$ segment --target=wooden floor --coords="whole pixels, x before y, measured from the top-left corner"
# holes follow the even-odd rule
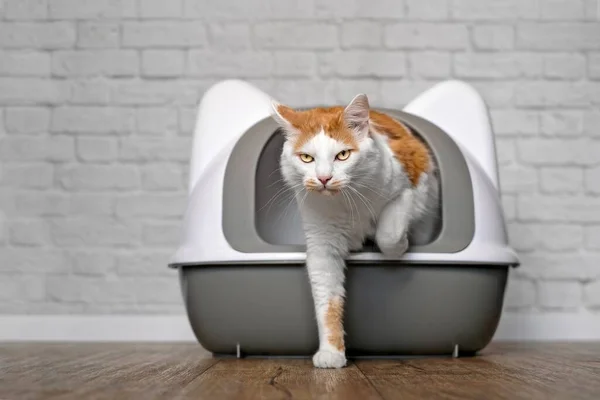
[[[383,399],[600,399],[600,343],[591,344],[513,344],[491,345],[478,356],[469,358],[429,358],[393,360],[355,360],[342,370],[314,370],[309,359],[213,359],[194,344],[165,345],[149,344],[0,344],[0,400],[43,399],[286,399]]]

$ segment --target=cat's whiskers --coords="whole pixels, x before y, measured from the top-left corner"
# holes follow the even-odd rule
[[[350,191],[351,190],[358,195],[359,200],[361,200],[363,204],[364,204],[374,220],[376,220],[376,216],[374,210],[370,204],[369,199],[353,187],[349,186]]]

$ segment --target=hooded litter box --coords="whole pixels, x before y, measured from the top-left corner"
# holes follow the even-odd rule
[[[199,342],[214,354],[236,354],[238,343],[243,355],[312,355],[318,347],[318,334],[311,293],[305,267],[305,246],[298,209],[292,200],[268,202],[284,187],[277,167],[283,139],[271,115],[270,96],[243,81],[220,82],[206,92],[199,107],[193,143],[189,187],[189,202],[184,219],[180,246],[171,259],[170,266],[179,270],[183,296],[191,326]],[[440,83],[418,97],[402,110],[382,109],[408,126],[429,145],[439,167],[441,202],[438,225],[429,242],[413,244],[402,259],[387,259],[371,243],[347,259],[347,301],[345,313],[346,346],[348,355],[412,355],[451,354],[457,344],[462,353],[473,353],[486,346],[495,332],[500,317],[509,267],[518,265],[518,259],[508,243],[500,197],[494,140],[485,104],[473,88],[457,80]]]

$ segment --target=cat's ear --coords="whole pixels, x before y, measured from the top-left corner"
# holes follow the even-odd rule
[[[359,140],[367,137],[369,130],[369,116],[370,108],[367,95],[358,93],[344,110],[344,119],[349,128],[353,130]]]
[[[272,117],[278,124],[282,129],[284,134],[288,139],[296,135],[297,131],[294,127],[292,122],[296,116],[296,111],[291,108],[281,104],[274,100],[271,101],[272,113]]]

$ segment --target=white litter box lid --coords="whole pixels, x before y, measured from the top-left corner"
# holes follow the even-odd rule
[[[293,209],[282,218],[266,218],[261,214],[265,200],[271,197],[268,187],[277,181],[278,159],[282,143],[276,122],[270,117],[270,97],[243,81],[226,81],[212,87],[204,96],[199,109],[191,162],[189,203],[184,217],[181,244],[170,261],[171,266],[188,265],[302,263],[305,259],[304,247],[298,212],[294,212],[295,202],[286,205]],[[494,143],[486,108],[478,94],[470,87],[460,82],[450,81],[430,89],[403,110],[384,110],[406,124],[429,145],[440,168],[441,194],[440,230],[431,242],[412,246],[400,261],[405,263],[438,264],[453,264],[518,265],[518,259],[508,243],[498,186]],[[350,254],[349,262],[366,262],[399,261],[387,258],[368,244],[362,251]],[[447,104],[458,114],[450,115],[440,103]],[[461,107],[456,107],[456,99],[462,99]],[[227,117],[235,109],[236,118]],[[475,139],[470,142],[464,138],[468,135]]]

